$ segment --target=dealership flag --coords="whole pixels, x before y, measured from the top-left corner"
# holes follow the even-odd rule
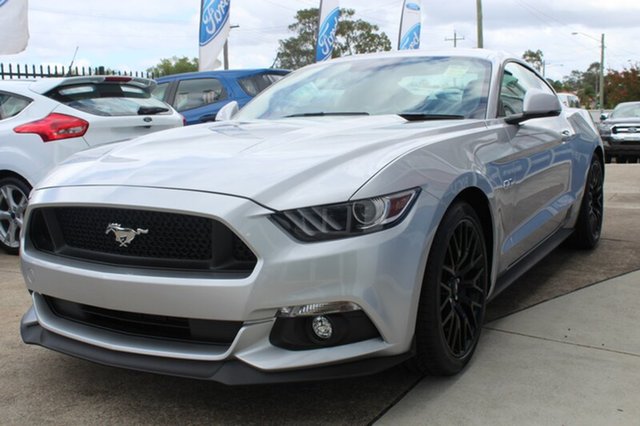
[[[414,49],[418,49],[420,44],[421,20],[421,9],[420,0],[404,0],[402,10],[398,43],[398,50]]]
[[[0,0],[0,54],[14,54],[25,50],[29,38],[27,13],[28,7],[28,0]]]
[[[320,4],[320,8],[318,32],[316,47],[316,62],[324,61],[331,58],[340,13],[338,0],[321,0]]]
[[[200,48],[199,53],[199,71],[212,70],[219,67],[222,63],[217,59],[221,52],[228,37],[230,29],[229,18],[230,4],[230,0],[201,0],[201,9],[199,39]]]

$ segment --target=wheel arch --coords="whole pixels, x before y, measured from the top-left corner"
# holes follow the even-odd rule
[[[28,185],[30,188],[34,186],[25,178],[19,174],[15,172],[8,170],[0,170],[0,179],[9,178],[14,178],[18,179],[27,185]]]
[[[603,177],[605,173],[605,155],[604,150],[602,146],[597,146],[594,152],[594,155],[598,157],[603,167],[602,166]]]
[[[478,216],[481,222],[488,252],[491,253],[494,247],[493,224],[493,220],[489,200],[485,193],[480,189],[476,187],[469,187],[460,192],[453,201],[463,201],[469,204],[474,210]]]

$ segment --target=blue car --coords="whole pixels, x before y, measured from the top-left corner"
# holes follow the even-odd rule
[[[187,125],[196,124],[209,121],[214,121],[217,113],[224,105],[233,100],[237,101],[240,107],[244,106],[252,98],[271,84],[283,78],[290,71],[275,69],[249,69],[245,70],[205,71],[170,75],[156,79],[157,87],[153,92],[153,96],[171,105],[184,116]]]

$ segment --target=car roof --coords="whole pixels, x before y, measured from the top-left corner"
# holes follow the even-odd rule
[[[163,82],[195,77],[220,77],[239,78],[265,72],[268,73],[284,75],[290,72],[289,70],[269,68],[257,68],[255,69],[222,70],[192,72],[186,73],[174,74],[156,78],[156,82]]]
[[[20,80],[0,80],[0,91],[5,91],[12,92],[20,94],[24,94],[28,92],[28,87],[36,81],[32,79],[22,79]]]
[[[151,79],[137,77],[110,75],[95,75],[91,76],[81,76],[63,77],[45,78],[37,79],[30,85],[29,89],[40,94],[44,94],[57,87],[64,86],[82,84],[97,84],[101,83],[114,84],[121,84],[134,85],[143,88],[147,88],[154,89],[156,82]]]
[[[617,108],[618,106],[633,105],[640,105],[640,101],[631,101],[629,102],[623,102],[619,103],[614,107]]]

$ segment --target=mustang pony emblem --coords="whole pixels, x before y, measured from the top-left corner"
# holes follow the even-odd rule
[[[148,234],[148,229],[139,229],[134,230],[130,228],[123,228],[120,224],[116,223],[111,223],[107,226],[105,234],[112,232],[114,233],[116,242],[120,243],[120,247],[127,247],[134,240],[137,235],[144,234]]]

